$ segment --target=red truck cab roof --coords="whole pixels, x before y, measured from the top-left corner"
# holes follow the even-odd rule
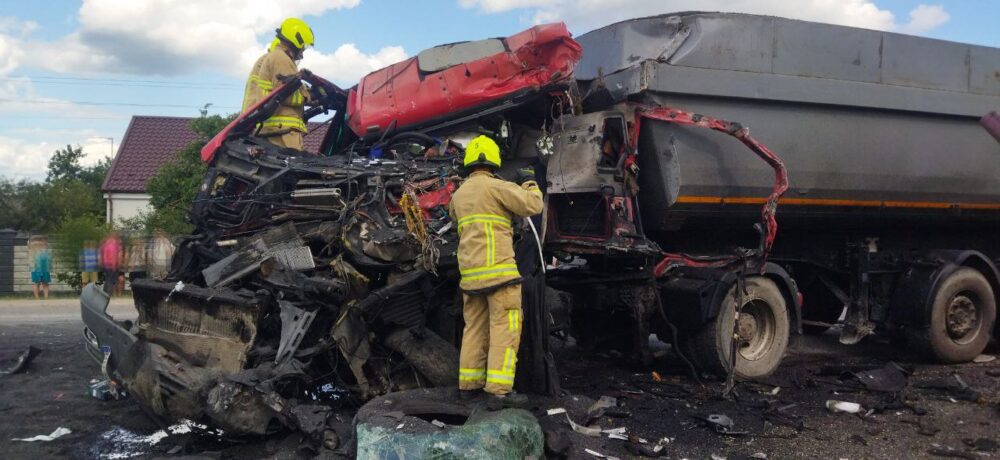
[[[538,25],[509,37],[444,45],[426,50],[411,58],[368,74],[349,92],[347,106],[349,127],[360,137],[381,132],[395,122],[396,129],[423,125],[496,103],[510,96],[544,89],[571,79],[573,71],[582,54],[582,48],[571,36],[564,23]]]

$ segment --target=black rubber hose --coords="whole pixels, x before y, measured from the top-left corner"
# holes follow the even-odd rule
[[[701,386],[704,387],[704,384],[701,380],[694,365],[681,350],[679,346],[679,332],[675,325],[670,322],[666,316],[659,290],[654,288],[654,294],[657,302],[658,308],[661,318],[664,322],[671,330],[673,347],[675,352],[685,363],[688,367],[694,380]]]

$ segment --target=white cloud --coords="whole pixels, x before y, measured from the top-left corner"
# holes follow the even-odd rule
[[[776,0],[662,0],[658,1],[636,0],[458,0],[459,6],[469,9],[475,8],[485,13],[495,13],[521,9],[529,11],[534,23],[565,21],[575,32],[580,33],[615,22],[631,18],[682,11],[720,11],[770,15],[804,20],[888,31],[902,31],[906,33],[924,33],[948,21],[948,15],[941,6],[920,5],[910,12],[910,22],[900,25],[891,11],[879,7],[873,0],[802,0],[798,1]]]
[[[48,162],[55,151],[64,148],[68,145],[81,147],[84,155],[80,163],[85,166],[94,165],[105,157],[110,156],[111,148],[109,140],[97,131],[92,129],[60,129],[22,128],[5,130],[3,135],[0,135],[0,164],[4,165],[0,179],[24,179],[41,180],[45,178]],[[121,137],[115,137],[115,149],[117,149]]]
[[[78,12],[79,29],[54,41],[24,40],[13,49],[24,49],[16,58],[7,58],[4,36],[0,34],[0,73],[6,67],[30,67],[62,73],[112,73],[172,76],[206,70],[218,71],[244,78],[249,68],[273,37],[273,32],[284,18],[321,15],[329,11],[356,7],[361,0],[286,0],[279,2],[264,0],[220,0],[209,2],[186,0],[84,0]],[[387,47],[370,54],[362,53],[354,44],[345,44],[329,55],[310,50],[311,61],[335,70],[334,78],[346,83],[370,70],[371,63],[389,62],[406,56],[401,47]],[[314,30],[320,48],[330,48],[323,40],[323,30]],[[344,66],[359,66],[363,71]]]
[[[22,21],[16,18],[10,17],[0,17],[0,76],[6,75],[18,67],[24,55],[24,50],[20,47],[22,38],[37,28],[37,23],[30,21]]]
[[[44,179],[49,157],[58,147],[46,142],[30,142],[22,139],[0,136],[0,164],[4,165],[2,177],[16,180],[21,179]]]
[[[459,0],[459,5],[466,9],[477,8],[488,13],[492,13],[509,11],[514,9],[544,7],[550,7],[560,2],[557,0]]]
[[[936,28],[950,20],[950,16],[941,5],[928,5],[920,4],[908,13],[910,18],[908,23],[900,28],[898,31],[909,34],[922,34]]]
[[[398,46],[385,47],[374,54],[364,54],[353,44],[343,44],[330,54],[326,54],[312,50],[306,50],[300,66],[326,78],[340,82],[347,82],[351,84],[357,81],[363,76],[370,72],[403,60],[408,57],[403,48]]]

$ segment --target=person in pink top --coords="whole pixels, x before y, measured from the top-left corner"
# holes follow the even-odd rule
[[[104,274],[104,292],[110,296],[115,292],[118,282],[119,274],[122,265],[123,251],[121,239],[117,232],[111,231],[101,244],[99,252],[100,264]]]

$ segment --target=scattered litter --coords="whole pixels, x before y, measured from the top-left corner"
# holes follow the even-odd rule
[[[707,422],[711,426],[712,426],[717,433],[729,435],[744,435],[748,433],[744,431],[734,431],[735,423],[729,416],[721,414],[711,414],[705,417],[695,416],[691,416]]]
[[[994,361],[997,357],[993,355],[989,355],[981,354],[976,357],[973,360],[974,363],[985,363]]]
[[[781,388],[782,387],[775,387],[768,393],[771,395],[776,395],[780,392]]]
[[[890,362],[881,368],[857,372],[852,374],[867,390],[879,392],[896,393],[903,390],[908,384],[908,380],[909,372],[895,362]]]
[[[1000,443],[991,439],[983,438],[976,439],[964,439],[963,442],[969,447],[981,452],[996,452],[1000,447]]]
[[[918,388],[938,390],[946,393],[949,401],[956,402],[959,400],[976,402],[980,400],[982,395],[979,391],[972,388],[965,382],[959,374],[954,374],[949,378],[944,378],[921,382],[914,385]]]
[[[601,427],[588,427],[580,425],[576,423],[566,413],[566,418],[570,425],[573,430],[578,433],[588,436],[595,437],[599,437],[601,434]]]
[[[627,432],[625,427],[620,427],[618,428],[617,428],[602,430],[602,433],[609,434],[616,434],[623,435]]]
[[[663,380],[661,375],[657,372],[656,371],[652,371],[651,375],[652,379],[656,382],[660,382]]]
[[[17,441],[31,442],[40,441],[47,442],[52,441],[65,435],[72,433],[70,429],[63,427],[59,427],[50,434],[48,435],[39,435],[29,438],[12,438],[12,440]]]
[[[831,400],[827,400],[826,405],[827,409],[834,413],[838,413],[842,412],[847,413],[856,414],[861,412],[862,408],[858,403],[842,401]]]
[[[723,456],[716,454],[712,453],[714,454],[711,454],[711,460],[727,460],[727,458]]]
[[[446,424],[436,419],[435,419],[431,421],[431,424],[439,428],[445,428],[446,426]]]
[[[751,455],[750,454],[750,458],[760,459],[765,460],[768,458],[767,454],[762,452],[758,452]]]
[[[124,459],[148,455],[151,451],[152,447],[158,444],[171,435],[187,434],[195,429],[207,430],[208,426],[187,420],[181,420],[180,422],[165,429],[154,432],[148,435],[139,434],[117,426],[101,434],[99,438],[102,442],[98,443],[102,447],[99,455],[94,455],[104,459]],[[221,436],[223,431],[216,429],[209,433]]]
[[[396,426],[396,430],[400,430],[401,429],[405,426],[405,423],[400,423],[400,424]]]
[[[598,416],[603,413],[602,410],[609,408],[617,406],[617,399],[613,397],[607,396],[601,396],[588,410],[588,414],[591,415],[598,414]]]
[[[609,460],[621,460],[617,458],[617,457],[605,455],[590,449],[584,449],[586,453],[587,453],[595,457],[608,459]]]
[[[980,458],[977,454],[948,446],[944,446],[937,444],[931,444],[932,447],[928,451],[930,454],[941,457],[954,458],[961,458],[973,460]]]
[[[103,401],[107,401],[113,399],[119,399],[124,396],[124,392],[117,384],[110,380],[104,379],[106,380],[93,380],[88,388],[88,394],[94,398]]]
[[[565,408],[555,408],[549,409],[546,411],[546,415],[551,416],[551,415],[555,415],[565,413],[567,412]]]
[[[631,454],[640,457],[652,458],[659,457],[663,452],[663,446],[659,444],[651,447],[643,445],[641,443],[630,440],[630,442],[624,444],[625,449]]]
[[[628,441],[629,437],[623,434],[613,433],[608,433],[608,438]]]
[[[30,346],[20,353],[14,364],[6,368],[0,369],[0,375],[16,374],[22,372],[27,369],[28,366],[33,359],[41,350],[32,346]]]

